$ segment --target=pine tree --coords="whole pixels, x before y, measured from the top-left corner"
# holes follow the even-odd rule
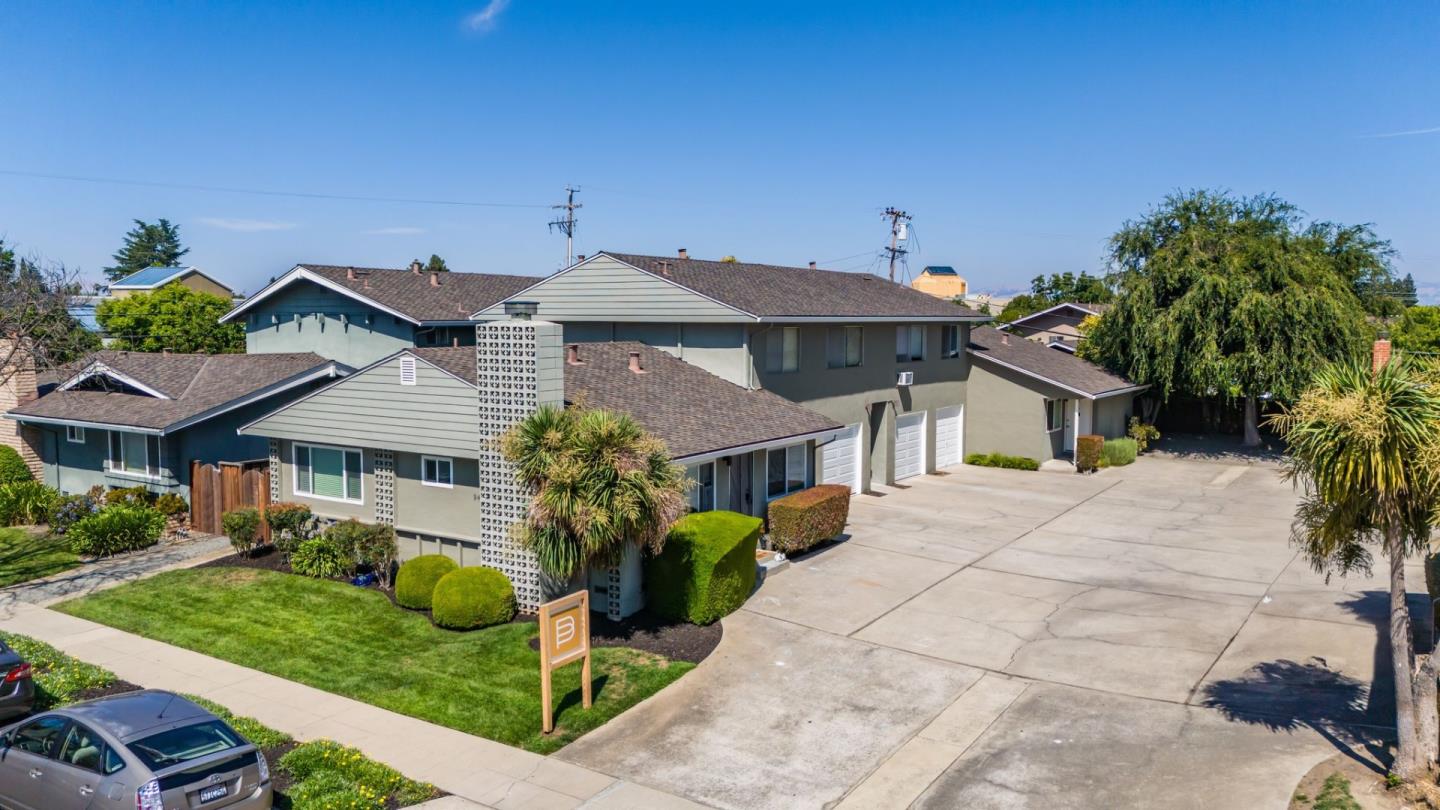
[[[425,270],[429,272],[448,272],[449,269],[444,260],[436,254],[432,254],[427,263]]]
[[[114,266],[103,268],[109,281],[117,281],[140,270],[154,266],[175,266],[183,256],[189,252],[189,248],[182,247],[179,236],[179,226],[171,223],[167,219],[161,218],[153,224],[137,219],[133,221],[135,225],[124,237],[124,246],[112,257],[117,262]]]

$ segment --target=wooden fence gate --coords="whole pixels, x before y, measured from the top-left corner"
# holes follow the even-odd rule
[[[191,461],[191,510],[190,515],[192,531],[223,535],[222,518],[224,513],[246,507],[253,507],[262,510],[270,503],[268,460],[239,462],[220,462],[218,466]],[[268,528],[262,522],[262,539],[268,543],[269,537]]]

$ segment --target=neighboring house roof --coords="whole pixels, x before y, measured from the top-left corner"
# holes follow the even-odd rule
[[[953,266],[926,266],[922,271],[922,275],[941,276],[954,276],[959,275]]]
[[[971,340],[968,350],[969,355],[984,362],[991,362],[1064,389],[1088,399],[1097,399],[1144,390],[1149,386],[1138,385],[1125,378],[1067,352],[1055,350],[1035,341],[1008,335],[992,327],[976,327],[971,330]]]
[[[8,418],[26,422],[74,424],[132,429],[153,433],[170,433],[265,397],[314,380],[344,374],[346,368],[313,353],[237,354],[207,355],[101,351],[78,365],[79,369],[49,393],[6,414]],[[93,381],[101,377],[112,390],[99,390]]]
[[[229,286],[215,279],[194,266],[156,266],[143,269],[110,284],[109,289],[152,290],[191,274],[200,275],[221,287],[230,290]]]
[[[525,276],[452,272],[437,273],[415,272],[405,269],[370,268],[301,263],[222,317],[221,322],[232,320],[255,305],[295,283],[309,281],[413,323],[466,321],[471,313],[498,303],[535,284],[540,278]]]
[[[1061,302],[1045,309],[1014,320],[1001,326],[1004,328],[1023,325],[1028,321],[1066,309],[1078,311],[1080,319],[1093,315],[1101,315],[1110,308],[1112,304],[1101,304],[1066,302]]]
[[[570,403],[581,399],[590,407],[627,413],[659,439],[664,440],[674,458],[681,459],[718,454],[723,451],[838,430],[843,427],[831,419],[765,390],[747,390],[658,349],[636,341],[579,343],[580,365],[564,364],[565,396]],[[409,348],[405,351],[471,384],[477,384],[474,347]],[[629,370],[630,352],[638,352],[644,373],[638,374]]]
[[[869,274],[772,265],[618,253],[604,251],[561,272],[568,273],[604,255],[761,321],[858,319],[883,320],[989,320],[988,316]]]

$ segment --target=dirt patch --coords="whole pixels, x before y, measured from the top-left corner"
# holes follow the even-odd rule
[[[108,696],[133,692],[143,690],[141,686],[122,680],[117,680],[106,686],[90,688],[80,691],[76,696],[74,702],[86,701]]]
[[[199,568],[226,567],[231,568],[243,568],[275,571],[285,573],[293,573],[288,562],[283,557],[273,546],[266,546],[249,555],[231,554],[193,566]]]
[[[642,611],[620,622],[615,622],[593,613],[591,623],[592,646],[631,648],[660,655],[672,660],[698,663],[706,658],[720,642],[723,632],[720,621],[706,627],[662,618],[647,611]],[[518,616],[516,621],[536,622],[535,615]],[[539,650],[538,637],[531,640],[531,649]]]
[[[1362,753],[1366,760],[1362,763],[1347,753],[1339,753],[1317,765],[1303,777],[1292,794],[1288,810],[1312,810],[1324,787],[1325,781],[1334,774],[1339,774],[1349,781],[1351,794],[1363,810],[1435,810],[1440,807],[1436,802],[1440,792],[1429,786],[1421,786],[1391,789],[1387,783],[1384,768]]]

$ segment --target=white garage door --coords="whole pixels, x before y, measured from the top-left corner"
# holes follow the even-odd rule
[[[961,464],[962,456],[963,406],[955,406],[936,410],[936,467],[941,468]]]
[[[860,492],[860,424],[850,426],[821,448],[822,470],[822,483],[831,484],[842,484],[850,486],[853,492]]]
[[[925,446],[925,412],[920,412],[899,416],[896,422],[895,453],[895,477],[897,481],[922,474],[925,466],[924,450]]]

